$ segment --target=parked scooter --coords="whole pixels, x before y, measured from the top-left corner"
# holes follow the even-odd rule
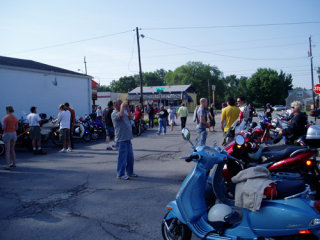
[[[201,239],[205,239],[216,240],[221,239],[238,240],[242,239],[267,240],[301,239],[320,239],[320,202],[310,200],[310,190],[302,184],[290,185],[286,186],[286,194],[283,189],[277,186],[278,198],[273,200],[262,200],[261,209],[255,212],[248,209],[234,206],[234,200],[229,198],[224,188],[224,180],[222,176],[222,170],[225,162],[235,160],[217,147],[199,146],[185,159],[187,162],[193,161],[197,164],[183,182],[175,200],[169,203],[166,207],[168,211],[162,222],[162,235],[164,240],[182,239],[187,240],[191,239],[192,233]],[[206,183],[208,178],[208,172],[213,168],[213,185],[215,194],[219,201],[208,212],[204,196]],[[183,135],[185,139],[190,141],[190,133],[187,129],[183,129]]]

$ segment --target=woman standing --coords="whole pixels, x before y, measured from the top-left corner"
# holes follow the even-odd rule
[[[5,143],[5,157],[7,166],[6,166],[5,170],[10,170],[10,167],[16,167],[15,148],[15,143],[17,139],[17,135],[16,132],[18,128],[18,120],[13,114],[14,110],[12,106],[8,106],[7,105],[6,110],[7,115],[4,117],[2,121],[3,123],[2,127],[4,131],[3,139]],[[12,163],[10,166],[10,156],[11,155]]]

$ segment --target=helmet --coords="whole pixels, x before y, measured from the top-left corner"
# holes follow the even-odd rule
[[[212,207],[211,208],[208,213],[208,218],[209,222],[226,222],[225,217],[233,213],[233,211],[231,207],[225,204],[217,204]]]
[[[266,106],[270,106],[270,103],[267,103]]]
[[[76,134],[80,134],[80,127],[76,127],[78,128],[75,128],[75,132]]]

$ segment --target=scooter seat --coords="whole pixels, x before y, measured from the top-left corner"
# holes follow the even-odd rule
[[[303,180],[284,180],[282,181],[277,181],[276,183],[277,197],[275,198],[279,199],[283,199],[290,196],[300,193],[305,191],[306,188],[305,183]]]
[[[262,153],[261,158],[263,162],[272,162],[281,160],[290,156],[290,154],[297,150],[303,149],[307,148],[302,146],[286,145],[280,145],[278,146],[273,146],[264,148]]]

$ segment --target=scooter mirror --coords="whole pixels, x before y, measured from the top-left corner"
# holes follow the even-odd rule
[[[242,135],[238,135],[235,137],[235,141],[237,145],[243,145],[245,143],[245,139]]]
[[[183,139],[187,140],[188,142],[190,139],[190,132],[187,128],[183,128],[182,131],[182,135]]]

